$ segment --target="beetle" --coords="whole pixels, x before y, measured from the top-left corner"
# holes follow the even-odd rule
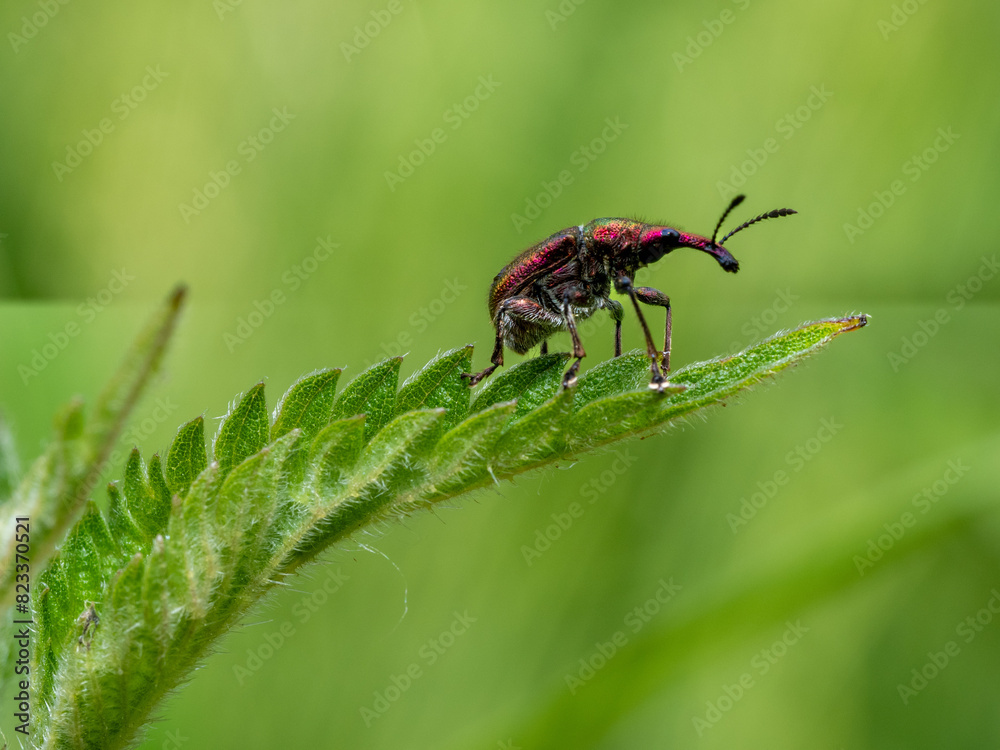
[[[668,226],[624,218],[598,218],[585,225],[565,228],[524,251],[494,277],[487,306],[497,335],[490,366],[480,372],[461,374],[471,388],[486,378],[504,363],[504,346],[521,355],[540,343],[540,354],[547,354],[547,339],[557,331],[568,330],[572,340],[572,357],[576,358],[564,375],[563,388],[573,387],[585,352],[577,331],[576,320],[588,318],[600,309],[607,309],[615,323],[615,356],[621,356],[621,324],[624,313],[622,304],[610,297],[611,289],[629,297],[642,328],[651,365],[651,389],[664,392],[670,365],[672,315],[669,297],[654,288],[633,286],[634,272],[680,247],[694,248],[713,256],[725,272],[737,273],[740,264],[723,245],[732,236],[755,223],[796,213],[786,208],[772,210],[748,220],[716,242],[720,228],[730,212],[743,202],[745,195],[737,195],[723,213],[710,239]],[[657,351],[639,303],[666,309],[665,336],[662,352]]]

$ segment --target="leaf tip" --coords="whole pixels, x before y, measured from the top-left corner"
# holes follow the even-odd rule
[[[847,324],[842,330],[847,331],[855,330],[867,326],[871,316],[861,312],[860,314],[847,317],[842,321]]]
[[[175,286],[170,295],[169,300],[170,307],[174,309],[180,308],[186,299],[189,290],[187,285],[185,283],[181,282]]]

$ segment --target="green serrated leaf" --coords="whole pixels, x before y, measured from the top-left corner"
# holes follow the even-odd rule
[[[107,489],[109,497],[108,526],[112,537],[125,557],[143,551],[145,547],[146,536],[137,526],[129,513],[121,493],[116,483],[110,483]]]
[[[849,318],[824,320],[774,335],[732,356],[688,366],[671,377],[672,382],[689,386],[685,395],[687,399],[703,398],[715,394],[722,396],[735,391],[734,384],[741,383],[740,388],[756,382],[808,356],[830,341],[838,334],[865,326],[867,320],[864,315]]]
[[[569,423],[567,431],[567,443],[571,451],[576,452],[592,449],[612,441],[643,432],[661,425],[664,420],[661,408],[675,404],[673,394],[666,395],[648,390],[631,392],[594,400],[578,412]],[[679,411],[672,416],[682,416]]]
[[[221,592],[217,608],[224,613],[228,601],[236,600],[245,588],[259,573],[272,551],[268,532],[275,522],[277,506],[282,495],[279,485],[280,468],[302,434],[293,430],[234,468],[219,491],[216,509],[216,522],[219,530],[221,579],[220,584]]]
[[[39,592],[33,601],[33,609],[37,623],[36,650],[35,656],[36,669],[39,673],[38,695],[51,695],[58,666],[58,658],[63,649],[59,636],[64,632],[64,621],[67,617],[69,603],[71,596],[62,565],[56,557],[49,565],[38,579]]]
[[[213,450],[214,460],[218,462],[221,474],[226,475],[234,466],[260,450],[267,444],[270,426],[262,381],[249,390],[221,424]]]
[[[337,496],[327,503],[327,508],[306,532],[288,562],[295,567],[311,559],[334,539],[344,538],[373,520],[382,518],[397,496],[426,479],[426,470],[423,466],[422,456],[439,437],[445,411],[441,409],[410,412],[398,417],[377,434],[362,452],[345,486]]]
[[[488,472],[487,461],[516,407],[516,402],[506,402],[493,405],[473,415],[446,433],[436,446],[428,480],[431,488],[425,497],[429,499],[445,495],[454,490],[471,484]]]
[[[144,621],[149,625],[155,647],[151,649],[151,656],[159,662],[166,657],[171,643],[171,632],[174,619],[174,603],[180,603],[179,599],[171,592],[170,581],[171,574],[167,559],[165,538],[159,534],[153,541],[143,576],[141,598],[144,609]]]
[[[131,669],[119,671],[109,665],[115,660],[106,658],[106,652],[145,654],[156,646],[151,629],[143,619],[142,586],[146,563],[142,556],[137,554],[114,576],[108,598],[110,605],[99,612],[100,622],[91,624],[91,632],[81,636],[83,656],[88,674],[85,690],[88,695],[100,695],[100,701],[91,701],[89,708],[92,713],[91,726],[100,727],[104,743],[135,721],[134,716],[142,713],[142,706],[135,701],[135,697],[148,694],[160,677],[160,670],[154,660],[146,658],[136,660]],[[112,711],[116,714],[111,721],[107,721],[106,715]]]
[[[334,421],[318,434],[305,452],[307,469],[303,490],[288,503],[278,509],[272,529],[276,540],[273,565],[280,565],[293,554],[296,547],[300,547],[304,538],[317,536],[320,532],[311,528],[322,521],[337,501],[345,496],[347,483],[351,477],[364,444],[364,415]]]
[[[648,354],[637,351],[631,351],[620,356],[600,363],[580,377],[575,388],[574,408],[578,411],[597,398],[611,394],[646,389],[651,378],[650,361]]]
[[[144,557],[140,554],[135,554],[130,557],[123,568],[116,571],[112,577],[108,598],[112,608],[118,611],[118,615],[124,623],[131,624],[137,622],[140,618],[142,582],[144,574]],[[106,620],[114,614],[106,611],[104,616]]]
[[[573,410],[574,389],[562,389],[551,399],[511,425],[497,443],[494,455],[490,462],[491,469],[499,476],[523,471],[548,458],[557,456],[565,447],[565,439],[562,428]]]
[[[563,368],[552,367],[539,375],[522,393],[517,400],[517,405],[513,417],[515,421],[520,419],[554,398],[561,389],[564,376]]]
[[[101,585],[121,566],[128,556],[122,553],[112,536],[103,515],[93,501],[88,501],[86,509],[80,520],[74,528],[74,532],[81,542],[80,551],[86,546],[88,550],[86,554],[81,552],[81,556],[86,558],[86,566],[95,568],[97,580],[102,581],[86,593],[92,600],[100,593]],[[72,576],[78,567],[70,564],[68,556],[64,561]],[[65,548],[70,545],[70,541],[58,553],[63,556]],[[82,572],[90,581],[91,571]],[[73,532],[67,539],[72,540]]]
[[[496,374],[481,388],[470,410],[474,413],[483,410],[497,403],[512,401],[518,401],[518,408],[516,414],[522,414],[530,408],[527,404],[539,405],[552,396],[561,383],[563,371],[569,358],[568,353],[555,353],[540,356],[517,364]],[[525,400],[525,408],[520,407],[522,396]]]
[[[183,497],[197,476],[207,465],[207,456],[204,439],[204,419],[200,416],[182,426],[178,431],[168,453],[166,469],[166,483],[171,493]]]
[[[568,426],[567,442],[571,453],[588,450],[627,436],[642,435],[662,429],[670,423],[699,409],[717,402],[804,358],[831,340],[837,334],[863,326],[864,317],[822,321],[773,336],[733,356],[688,366],[670,375],[670,383],[687,387],[683,392],[661,394],[651,391],[627,393],[594,400],[576,413]]]
[[[595,367],[571,389],[560,389],[566,355],[549,355],[511,368],[482,390],[470,415],[462,419],[468,391],[455,392],[459,372],[468,367],[468,347],[443,354],[408,380],[397,398],[399,359],[389,360],[356,377],[326,413],[336,376],[321,372],[293,386],[277,411],[275,441],[265,445],[268,432],[261,385],[247,394],[220,431],[215,462],[208,466],[201,417],[179,428],[164,467],[154,454],[145,473],[137,450],[130,455],[121,484],[112,486],[108,525],[91,503],[61,549],[39,576],[34,612],[38,621],[36,723],[40,745],[121,747],[129,743],[160,698],[184,679],[247,609],[279,581],[339,540],[437,501],[620,440],[661,430],[671,421],[717,402],[808,355],[839,333],[865,325],[862,317],[817,322],[773,337],[734,356],[689,367],[671,375],[671,381],[687,387],[682,393],[650,392],[646,357],[635,352]],[[28,472],[15,493],[39,506],[51,502],[58,473],[85,464],[78,409],[66,413],[56,443]],[[89,610],[102,617],[95,632]]]
[[[163,467],[160,458],[158,454],[154,454],[150,461],[147,471],[150,489],[152,490],[154,497],[154,505],[158,508],[165,508],[165,516],[169,515],[170,509],[172,505],[172,495],[164,477]],[[163,521],[165,525],[166,516]]]
[[[173,513],[168,522],[168,532],[171,537],[182,541],[186,560],[185,571],[189,581],[190,607],[194,617],[201,618],[206,615],[211,595],[221,568],[220,559],[223,546],[215,519],[215,506],[223,479],[218,463],[214,462],[195,478],[183,499],[179,513]]]
[[[332,422],[314,439],[309,450],[308,464],[312,467],[312,481],[320,491],[317,498],[328,496],[339,488],[353,469],[364,444],[364,416],[357,416]]]
[[[301,379],[290,388],[282,398],[276,410],[275,420],[271,432],[271,440],[275,440],[294,429],[301,431],[303,441],[308,441],[320,431],[329,421],[336,394],[336,386],[341,373],[341,369],[330,369],[317,372]]]
[[[445,409],[429,409],[409,412],[396,418],[362,451],[348,484],[352,496],[366,492],[379,495],[390,501],[393,494],[402,492],[409,483],[409,478],[416,474],[427,474],[423,468],[428,460],[430,450],[443,434]],[[400,478],[403,473],[408,478],[401,483]]]
[[[230,579],[234,574],[246,539],[257,532],[256,526],[270,522],[273,503],[270,486],[266,487],[267,492],[262,492],[261,474],[272,452],[268,449],[260,452],[243,462],[230,473],[219,491],[215,510],[221,556],[221,567],[223,575]]]
[[[365,430],[365,441],[370,440],[392,417],[394,409],[401,357],[395,357],[386,360],[366,370],[352,380],[336,400],[332,410],[331,419],[335,420],[362,414],[366,415]]]
[[[123,361],[95,403],[92,417],[85,422],[80,404],[74,401],[61,414],[56,426],[56,438],[39,460],[31,482],[41,481],[45,491],[28,496],[15,492],[11,502],[0,509],[0,528],[11,528],[14,515],[32,517],[32,565],[39,569],[50,556],[66,531],[81,514],[128,415],[148,381],[158,367],[179,315],[186,290],[178,288],[148,323],[128,350]],[[0,536],[0,604],[9,604],[13,591],[13,535]]]
[[[170,510],[170,496],[155,493],[147,478],[139,450],[133,449],[126,464],[122,489],[125,504],[131,519],[143,535],[144,542],[147,547],[154,535],[161,532],[165,527]]]
[[[470,391],[466,382],[461,378],[461,374],[471,368],[473,347],[469,345],[461,348],[450,350],[432,360],[403,384],[396,399],[395,408],[395,415],[418,409],[444,408],[448,412],[444,420],[445,426],[449,428],[459,423],[469,413]]]
[[[57,659],[75,626],[76,618],[86,607],[86,601],[101,599],[106,582],[118,567],[119,552],[109,534],[103,518],[94,504],[90,501],[83,516],[67,537],[49,570],[57,568],[60,573],[44,578],[43,588],[48,588],[50,597],[60,592],[62,596],[50,600],[50,608],[46,614],[47,630],[39,631],[39,639],[54,650]]]

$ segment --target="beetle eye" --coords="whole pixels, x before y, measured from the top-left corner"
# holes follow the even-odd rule
[[[649,235],[643,242],[640,248],[638,258],[641,264],[646,264],[656,262],[665,255],[680,246],[680,234],[677,230],[667,227],[661,227]]]

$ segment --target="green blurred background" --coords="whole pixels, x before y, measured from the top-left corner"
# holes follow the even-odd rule
[[[407,351],[406,373],[444,349],[477,342],[476,366],[486,366],[492,340],[484,299],[491,278],[517,251],[558,229],[605,215],[639,215],[705,234],[737,189],[750,195],[733,220],[787,204],[802,215],[756,227],[728,243],[743,267],[735,278],[698,253],[672,255],[642,277],[674,300],[674,366],[715,356],[806,320],[858,311],[872,314],[872,323],[768,387],[672,431],[384,528],[336,550],[257,611],[165,706],[142,747],[516,748],[566,747],[977,748],[1000,745],[1000,593],[997,246],[1000,6],[983,0],[803,3],[751,0],[669,3],[298,2],[100,3],[12,0],[0,7],[0,165],[0,398],[26,463],[40,453],[55,409],[76,393],[92,400],[142,320],[178,280],[190,284],[191,302],[164,371],[136,412],[123,446],[163,451],[178,424],[201,413],[216,421],[235,394],[266,378],[272,404],[298,376],[322,366],[347,366],[345,377],[388,355]],[[611,326],[603,319],[584,329],[589,366],[611,354]],[[561,519],[549,548],[527,562],[523,551]],[[627,312],[626,348],[640,345],[639,328]],[[618,631],[627,643],[599,665]],[[338,247],[318,261],[317,237]],[[575,502],[584,512],[569,525],[564,516]]]

